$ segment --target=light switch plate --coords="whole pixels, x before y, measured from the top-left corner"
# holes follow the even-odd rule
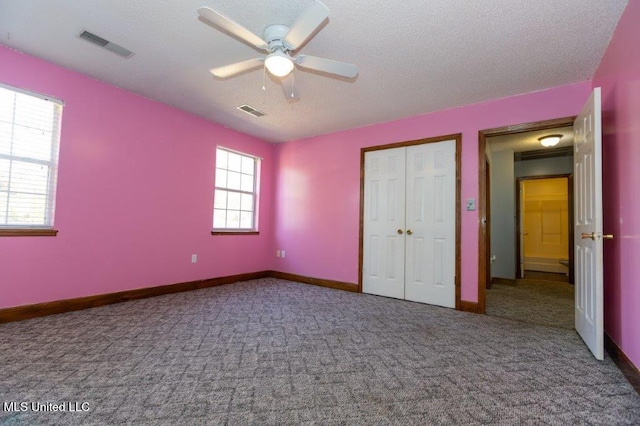
[[[466,200],[466,210],[469,211],[475,211],[476,209],[476,202],[474,198],[470,198]]]

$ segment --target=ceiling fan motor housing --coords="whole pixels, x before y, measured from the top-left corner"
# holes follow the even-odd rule
[[[291,47],[286,44],[284,40],[290,29],[288,26],[277,24],[268,26],[265,30],[264,29],[263,38],[267,43],[270,51],[273,52],[280,50],[286,52],[290,51]]]

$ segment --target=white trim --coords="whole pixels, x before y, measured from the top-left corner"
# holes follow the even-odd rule
[[[258,160],[263,160],[263,158],[252,154],[232,149],[221,145],[217,145],[216,148],[222,149],[236,154],[248,157],[251,157]]]
[[[54,224],[55,206],[60,139],[61,119],[64,103],[58,99],[52,98],[30,91],[0,83],[0,89],[4,89],[2,95],[3,99],[6,93],[13,101],[13,115],[10,120],[5,122],[13,129],[9,139],[11,147],[8,154],[0,153],[0,160],[9,162],[9,176],[7,188],[1,192],[7,195],[6,207],[3,212],[3,221],[0,225],[0,229],[53,229]],[[33,116],[34,111],[29,107],[23,108],[22,113],[33,118],[36,122],[46,126],[51,125],[50,159],[43,159],[35,157],[25,157],[29,152],[19,152],[23,155],[15,155],[14,150],[16,141],[14,133],[16,126],[38,128],[16,123],[18,95],[32,99],[34,102],[41,101],[38,105],[50,110],[52,114],[50,122],[44,115]],[[42,194],[23,190],[17,191],[11,186],[14,179],[13,165],[19,163],[40,165],[47,168],[46,178],[47,186],[46,191]],[[15,195],[20,193],[28,197],[44,198],[44,216],[41,223],[27,223],[9,219],[9,210],[12,204],[10,200]],[[28,171],[22,176],[28,179],[34,177]],[[30,143],[31,138],[27,138],[24,143]]]
[[[0,82],[0,87],[9,90],[23,94],[39,98],[43,100],[52,102],[59,105],[64,106],[64,101],[53,97],[36,92],[20,88],[6,84]]]
[[[263,159],[254,155],[217,145],[216,148],[215,171],[217,177],[218,165],[217,167],[218,160],[217,155],[221,150],[228,154],[232,154],[249,159],[253,160],[253,191],[247,191],[240,189],[232,189],[227,186],[219,186],[216,178],[214,188],[213,218],[213,225],[215,225],[215,216],[216,212],[215,201],[216,203],[215,195],[216,191],[225,191],[227,194],[232,193],[243,195],[247,195],[252,197],[252,228],[234,228],[224,227],[218,228],[212,226],[212,232],[258,232],[258,216],[259,184],[259,167]],[[227,206],[223,209],[216,209],[220,211],[224,210],[226,215],[230,212],[227,201]],[[227,166],[219,169],[227,173],[232,172],[228,168],[228,163]],[[231,210],[240,213],[249,211],[240,209],[238,210]],[[249,175],[240,170],[240,175]]]
[[[29,224],[19,225],[12,224],[10,225],[0,225],[0,231],[7,230],[26,230],[24,229],[31,230],[51,230],[55,229],[53,225],[33,225]]]

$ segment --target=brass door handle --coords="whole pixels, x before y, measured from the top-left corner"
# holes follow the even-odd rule
[[[412,235],[412,230],[408,229],[410,230],[407,230],[407,235]]]
[[[612,239],[615,237],[611,234],[602,234],[600,233],[593,232],[589,233],[582,233],[581,236],[582,239],[590,239],[594,240],[599,239]]]
[[[402,233],[403,235],[403,231],[400,229],[398,229],[397,232],[397,234],[401,235]]]

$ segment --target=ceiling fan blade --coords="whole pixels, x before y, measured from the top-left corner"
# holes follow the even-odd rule
[[[215,76],[219,78],[228,78],[246,71],[263,66],[264,58],[257,58],[249,60],[228,65],[211,69],[210,72]]]
[[[265,50],[269,49],[268,48],[267,44],[263,39],[239,24],[235,22],[218,12],[208,7],[200,7],[198,11],[199,16],[206,22],[215,26],[223,29],[235,36],[260,49]]]
[[[299,49],[314,31],[321,25],[324,20],[328,18],[329,12],[328,8],[323,4],[316,0],[299,16],[285,37],[285,42],[290,46],[291,50],[295,50]]]
[[[306,55],[300,55],[295,58],[295,61],[300,67],[319,71],[349,78],[353,78],[358,75],[359,70],[357,66],[352,64]]]
[[[281,81],[284,91],[287,100],[295,100],[299,99],[297,91],[295,91],[294,80],[294,72],[290,72],[287,76],[281,78]]]

